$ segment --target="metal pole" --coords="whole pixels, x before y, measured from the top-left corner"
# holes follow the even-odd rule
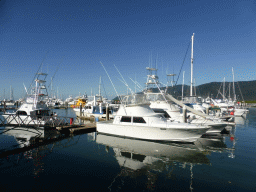
[[[190,92],[190,96],[193,96],[193,50],[194,36],[194,32],[191,39],[192,43],[191,50],[191,81]]]
[[[184,77],[185,71],[183,71],[183,79],[182,92],[182,100],[183,102],[183,98],[184,88]]]

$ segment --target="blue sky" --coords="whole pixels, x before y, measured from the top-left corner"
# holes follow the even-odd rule
[[[10,85],[14,90],[14,96],[16,100],[25,93],[23,83],[28,87],[40,65],[43,61],[43,72],[48,72],[48,83],[58,68],[57,72],[54,78],[53,85],[65,98],[69,95],[76,96],[80,93],[98,93],[99,79],[101,75],[106,92],[109,98],[115,97],[115,92],[100,62],[104,64],[119,94],[126,94],[126,88],[120,80],[121,78],[114,66],[118,68],[131,88],[134,89],[134,84],[129,78],[136,79],[143,87],[147,76],[146,67],[151,65],[158,68],[158,75],[161,82],[166,83],[166,72],[179,74],[191,36],[195,32],[194,51],[194,75],[197,85],[215,81],[222,82],[225,76],[226,81],[232,81],[232,67],[234,67],[236,81],[255,80],[256,22],[256,2],[251,0],[228,0],[222,1],[218,0],[179,0],[175,1],[165,0],[104,0],[78,0],[74,1],[60,0],[47,0],[43,1],[35,0],[0,0],[0,62],[1,70],[0,83],[0,100],[4,97],[9,98]],[[190,84],[190,48],[189,50],[182,71],[185,71],[185,84]],[[177,83],[182,84],[182,73]]]

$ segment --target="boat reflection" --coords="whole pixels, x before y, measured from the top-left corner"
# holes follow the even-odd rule
[[[19,164],[29,163],[33,162],[33,174],[35,178],[39,177],[39,174],[44,171],[44,158],[48,155],[53,151],[54,147],[66,147],[74,142],[70,136],[61,134],[55,129],[51,130],[46,130],[33,128],[21,127],[5,127],[1,133],[14,138],[16,142],[14,142],[12,146],[3,150],[1,150],[0,155],[1,163],[0,168],[10,168]],[[64,142],[61,141],[64,140]]]
[[[206,138],[202,138],[193,144],[176,143],[164,142],[155,142],[132,139],[124,138],[113,136],[101,134],[98,133],[97,135],[93,135],[95,140],[99,144],[105,145],[107,153],[112,147],[116,159],[121,169],[121,171],[117,177],[124,177],[128,176],[132,178],[143,175],[147,175],[147,187],[154,191],[155,183],[159,173],[165,173],[168,178],[170,178],[174,169],[182,167],[183,168],[189,167],[191,176],[190,185],[192,190],[192,182],[193,174],[192,170],[193,166],[198,165],[204,164],[209,165],[210,161],[207,156],[212,152],[226,152],[228,149],[223,140],[223,138],[216,138],[212,139]],[[114,181],[110,186],[110,190],[115,187]],[[116,182],[117,178],[114,179]]]
[[[54,138],[58,136],[58,132],[55,130],[46,130],[33,128],[21,127],[5,127],[4,131],[1,133],[9,136],[13,136],[19,145],[20,149],[21,148],[28,146],[32,143],[38,142],[39,140],[40,139],[41,139],[40,142],[42,142],[42,141],[50,138]]]

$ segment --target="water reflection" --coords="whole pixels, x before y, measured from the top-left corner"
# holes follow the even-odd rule
[[[156,182],[158,177],[158,173],[165,173],[167,178],[171,178],[174,170],[178,167],[185,169],[188,167],[190,171],[190,190],[192,190],[193,170],[194,165],[211,164],[207,156],[212,152],[226,152],[230,150],[226,146],[222,137],[216,138],[202,138],[193,144],[185,144],[153,142],[133,139],[123,138],[101,134],[96,135],[92,135],[98,144],[101,144],[105,146],[107,153],[112,148],[116,159],[121,169],[120,173],[116,177],[109,187],[110,191],[118,185],[120,189],[120,184],[115,184],[118,178],[122,180],[125,177],[135,178],[143,175],[147,177],[147,188],[151,190],[155,189]]]
[[[70,146],[67,144],[70,140],[68,136],[61,134],[56,130],[46,130],[33,128],[19,127],[6,127],[2,130],[1,134],[8,136],[17,142],[13,142],[13,145],[0,151],[0,169],[7,168],[11,168],[14,166],[27,163],[33,163],[33,174],[35,178],[39,176],[44,170],[44,164],[43,159],[53,151],[54,147],[60,147]],[[60,142],[65,139],[65,143]]]
[[[13,136],[17,142],[20,148],[22,148],[30,145],[31,143],[39,141],[37,140],[40,139],[42,143],[42,139],[45,139],[57,137],[58,134],[56,130],[46,130],[34,128],[18,127],[5,127],[5,128],[2,133],[4,135]]]

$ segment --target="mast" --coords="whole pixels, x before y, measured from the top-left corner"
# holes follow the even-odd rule
[[[225,78],[224,76],[223,89],[223,101],[225,98]]]
[[[236,101],[235,87],[234,78],[234,71],[232,66],[233,81],[233,89],[234,101]]]
[[[196,80],[194,78],[194,92],[195,94],[194,95],[196,96]]]
[[[183,71],[183,78],[182,91],[182,100],[183,102],[183,97],[184,85],[184,77],[185,71]]]
[[[53,83],[53,77],[51,77],[51,96],[53,99],[53,86],[52,81]]]
[[[193,50],[194,36],[194,32],[191,38],[192,43],[191,50],[191,81],[190,92],[190,96],[193,96]]]
[[[13,101],[14,100],[13,95],[13,90],[11,85],[10,88],[10,101]]]
[[[230,87],[231,83],[229,83],[229,96],[228,100],[230,101]]]
[[[101,76],[100,76],[99,89],[99,96],[101,96]]]

